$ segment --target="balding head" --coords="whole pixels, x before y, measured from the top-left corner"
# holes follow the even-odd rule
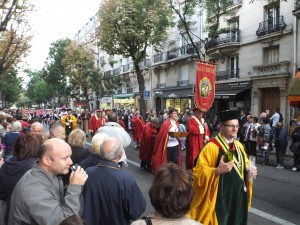
[[[118,162],[122,155],[122,150],[123,146],[121,142],[116,138],[114,137],[112,137],[107,139],[101,144],[100,149],[100,156],[105,159],[108,160],[116,162]]]
[[[31,126],[30,129],[30,133],[33,134],[38,134],[42,135],[44,128],[43,129],[43,124],[42,124],[38,122],[34,122]]]

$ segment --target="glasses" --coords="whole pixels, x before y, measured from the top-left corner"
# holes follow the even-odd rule
[[[224,126],[228,127],[232,128],[230,129],[237,128],[237,129],[241,126],[237,125],[232,125],[224,124]]]

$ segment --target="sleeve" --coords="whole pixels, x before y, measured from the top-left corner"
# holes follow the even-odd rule
[[[128,147],[129,146],[131,142],[131,138],[129,134],[122,128],[119,128],[123,130],[122,131],[124,138],[123,147]]]
[[[78,185],[69,185],[66,192],[65,198],[65,204],[61,207],[60,201],[48,190],[48,187],[44,187],[39,189],[39,193],[43,193],[39,195],[34,194],[37,192],[31,192],[27,195],[29,204],[27,204],[30,214],[33,220],[38,224],[49,225],[58,224],[64,219],[69,216],[76,214],[81,216],[82,212],[83,198],[81,192],[82,186]]]
[[[66,126],[66,116],[64,116],[61,118],[61,122],[64,127]]]
[[[200,135],[200,130],[198,125],[194,119],[192,117],[188,122],[188,129],[189,133],[198,135],[199,133]]]

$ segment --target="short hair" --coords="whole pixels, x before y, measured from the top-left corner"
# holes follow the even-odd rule
[[[43,130],[43,124],[42,124],[39,122],[35,122],[31,124],[30,131],[32,131],[35,126],[38,126],[42,128]]]
[[[74,215],[70,216],[66,218],[62,221],[61,222],[59,225],[87,225],[86,221],[82,220],[78,215]]]
[[[38,137],[38,135],[26,134],[19,136],[16,140],[14,144],[13,154],[17,159],[19,161],[25,160],[30,158],[34,158],[37,157],[38,153],[38,151],[42,143],[41,138]]]
[[[110,137],[103,142],[100,147],[100,155],[103,159],[110,160],[110,161],[115,160],[119,157],[120,153],[122,150],[123,146],[121,142],[117,139],[112,137]]]
[[[47,141],[43,143],[40,147],[38,151],[37,158],[41,159],[45,154],[45,153],[49,152],[53,150],[53,145],[48,143],[47,143]]]
[[[68,136],[68,142],[70,146],[79,148],[83,148],[85,144],[86,140],[86,135],[84,131],[78,128],[77,128],[72,131],[71,132]]]
[[[54,124],[53,124],[50,129],[49,132],[50,137],[53,137],[58,130],[62,128],[62,129],[66,129],[63,127],[64,126],[58,123]]]
[[[105,140],[109,138],[110,137],[106,134],[104,133],[98,133],[94,135],[91,142],[91,149],[93,153],[94,154],[95,154],[99,155],[100,153],[100,147]]]
[[[11,126],[11,132],[20,132],[22,130],[22,126],[21,122],[17,121],[16,121],[12,123]]]
[[[113,112],[111,112],[107,115],[108,121],[109,122],[117,122],[117,117],[118,119],[117,113],[112,111]]]
[[[253,117],[253,121],[256,123],[257,123],[259,119],[257,118],[259,117]]]
[[[261,117],[261,121],[265,124],[268,124],[270,121],[268,117],[264,117],[262,119]]]
[[[173,163],[169,163],[160,167],[155,176],[151,187],[149,191],[149,195],[150,199],[152,205],[158,213],[167,218],[179,218],[185,215],[189,211],[194,194],[194,191],[192,185],[192,180],[185,170],[177,165]]]

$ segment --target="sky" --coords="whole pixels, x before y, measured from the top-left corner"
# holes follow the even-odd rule
[[[89,18],[94,16],[99,8],[100,0],[30,0],[36,7],[36,11],[30,14],[30,20],[34,36],[31,45],[32,45],[31,52],[26,58],[25,61],[28,65],[27,67],[33,70],[39,70],[43,68],[46,59],[48,55],[50,44],[59,39],[68,38],[73,39],[76,33],[88,22]]]

